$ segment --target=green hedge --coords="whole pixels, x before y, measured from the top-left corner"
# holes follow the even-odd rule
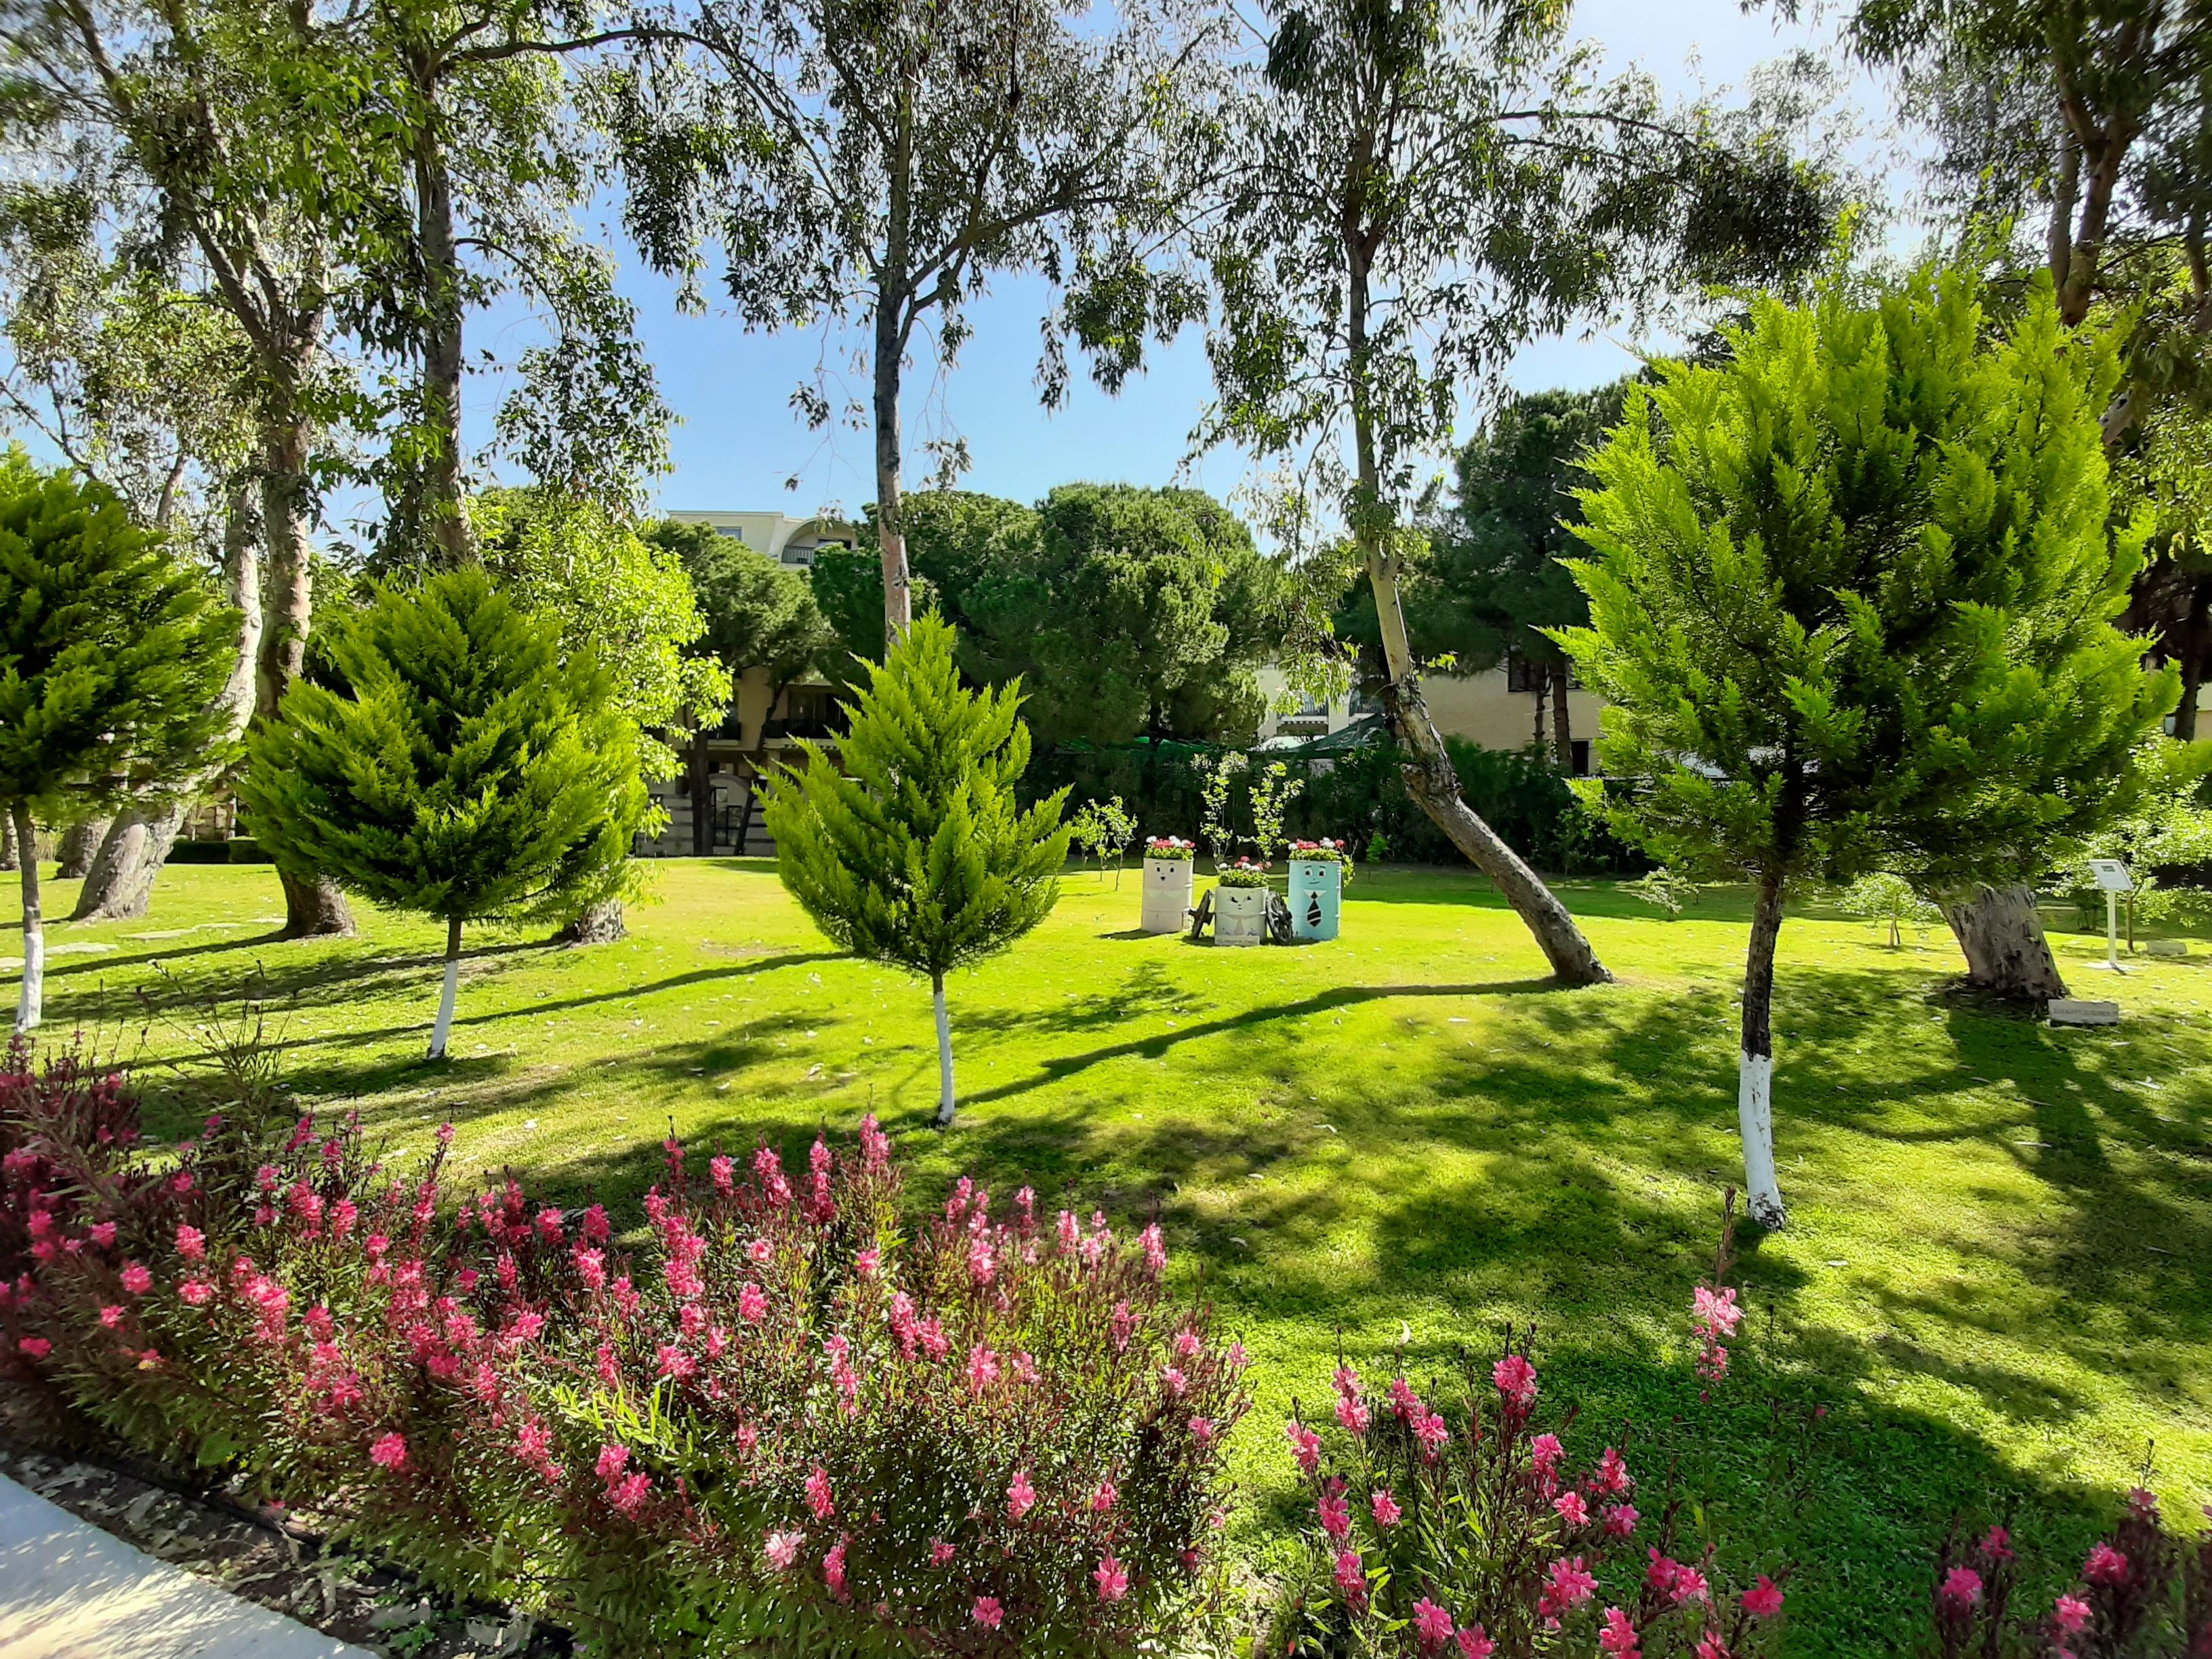
[[[1547,873],[1571,875],[1639,874],[1650,863],[1589,816],[1572,794],[1563,775],[1540,750],[1497,750],[1449,738],[1447,742],[1468,805],[1534,866]],[[1335,756],[1310,758],[1253,750],[1254,767],[1282,759],[1306,776],[1306,787],[1286,815],[1285,831],[1293,837],[1345,839],[1363,859],[1378,833],[1390,860],[1458,865],[1463,857],[1407,793],[1400,772],[1403,755],[1395,744],[1376,744]],[[1024,805],[1067,785],[1072,805],[1119,795],[1136,818],[1141,836],[1174,835],[1196,839],[1200,831],[1201,807],[1194,758],[1219,752],[1200,744],[1140,743],[1108,747],[1067,746],[1036,753],[1019,787]]]

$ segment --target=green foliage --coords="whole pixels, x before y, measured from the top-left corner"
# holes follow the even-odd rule
[[[2174,677],[2140,667],[2141,644],[2112,627],[2140,560],[2146,525],[2108,534],[2106,470],[2097,418],[2112,384],[2111,355],[2089,341],[2065,343],[2047,283],[2001,338],[1985,349],[1972,283],[1960,273],[1923,274],[1868,308],[1832,290],[1802,309],[1762,299],[1722,366],[1666,365],[1659,388],[1632,392],[1625,422],[1593,459],[1581,535],[1595,556],[1575,568],[1592,605],[1591,626],[1557,635],[1609,708],[1600,748],[1607,773],[1644,781],[1632,797],[1607,803],[1601,785],[1578,784],[1585,800],[1670,864],[1845,881],[1872,868],[1893,869],[1923,884],[2033,874],[2060,837],[2086,833],[2124,808],[2137,787],[2133,754],[2174,701]]]
[[[808,574],[811,596],[836,645],[827,652],[821,665],[829,678],[848,690],[862,683],[867,665],[880,664],[884,658],[884,586],[880,555],[871,549],[823,549],[818,550]],[[912,580],[910,591],[916,612],[930,609],[935,599],[934,589],[918,575]]]
[[[837,636],[817,605],[807,572],[780,562],[706,526],[664,521],[647,532],[646,540],[679,556],[690,579],[704,627],[690,648],[720,665],[732,682],[753,668],[764,672],[773,692],[821,665],[837,648]]]
[[[26,805],[39,817],[72,821],[135,794],[154,793],[218,757],[228,716],[216,705],[237,653],[237,617],[153,535],[132,524],[121,501],[103,486],[85,483],[70,469],[40,471],[19,447],[0,453],[0,801]]]
[[[1136,822],[1125,808],[1121,796],[1116,795],[1105,801],[1088,800],[1067,820],[1072,844],[1103,863],[1109,856],[1118,866],[1136,832]]]
[[[526,615],[555,621],[563,658],[589,655],[610,675],[615,705],[640,730],[645,776],[672,776],[678,764],[666,734],[718,721],[732,695],[731,673],[721,662],[696,652],[708,628],[681,557],[592,503],[568,498],[544,488],[489,490],[474,498],[468,507],[484,568]]]
[[[1679,916],[1685,908],[1697,902],[1699,891],[1698,885],[1680,872],[1664,866],[1656,866],[1636,880],[1623,884],[1621,890],[1674,916]]]
[[[1835,903],[1846,914],[1886,923],[1889,943],[1893,947],[1902,945],[1901,927],[1907,923],[1925,927],[1941,920],[1941,913],[1902,877],[1886,872],[1873,872],[1860,877],[1838,896]]]
[[[836,757],[805,742],[803,763],[773,788],[765,813],[786,887],[827,935],[853,953],[939,981],[951,969],[1002,950],[1042,920],[1055,902],[1070,834],[1060,823],[1066,790],[1023,810],[1013,792],[1030,757],[1018,686],[969,692],[958,681],[951,625],[925,617],[854,696],[849,731]]]
[[[635,724],[622,706],[617,685],[590,650],[568,651],[556,619],[529,615],[481,569],[465,566],[411,590],[386,586],[366,611],[331,625],[324,645],[343,689],[303,683],[287,697],[281,719],[256,735],[240,794],[261,836],[295,860],[379,902],[457,921],[572,915],[618,889],[632,835],[647,811]]]

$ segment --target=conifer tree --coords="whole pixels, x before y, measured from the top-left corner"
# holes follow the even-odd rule
[[[805,742],[804,766],[774,788],[766,811],[784,884],[826,934],[854,954],[931,979],[941,1075],[939,1125],[952,1123],[957,1099],[945,976],[955,968],[1001,951],[1042,921],[1055,902],[1070,833],[1060,822],[1066,789],[1023,812],[1013,793],[1030,754],[1018,683],[975,693],[960,684],[951,624],[927,616],[896,642],[848,707],[851,727],[836,758]]]
[[[346,689],[301,684],[287,696],[281,719],[256,735],[240,793],[263,836],[350,890],[385,905],[434,915],[448,923],[444,979],[429,1058],[444,1057],[454,1006],[464,924],[571,915],[618,887],[633,833],[647,807],[635,726],[621,710],[611,678],[588,652],[563,658],[558,619],[526,617],[478,566],[463,566],[410,590],[386,586],[365,612],[334,625],[325,648]]]
[[[1584,799],[1670,864],[1751,881],[1755,893],[1742,1005],[1739,1109],[1751,1213],[1770,1227],[1785,1220],[1772,1152],[1771,1000],[1777,939],[1792,882],[1843,882],[1884,868],[1936,887],[1969,871],[2035,872],[2061,838],[2086,832],[2126,807],[2140,783],[2135,755],[2175,702],[2176,676],[2142,668],[2142,643],[2113,627],[2142,558],[2147,524],[2112,533],[2099,421],[2113,380],[2111,352],[2063,331],[2047,278],[2009,329],[1990,343],[1968,275],[1923,273],[1869,307],[1833,285],[1805,309],[1761,299],[1721,366],[1665,365],[1660,386],[1632,392],[1626,419],[1592,458],[1579,534],[1596,556],[1574,568],[1591,605],[1591,626],[1556,635],[1608,707],[1600,744],[1606,773],[1643,781],[1625,804],[1583,785]]]
[[[33,818],[70,820],[173,787],[221,748],[225,721],[217,703],[237,646],[237,617],[152,534],[134,526],[113,493],[66,470],[41,473],[19,448],[0,453],[0,802],[6,803],[21,849],[24,957],[15,1028],[32,1031],[41,1020],[45,937]]]

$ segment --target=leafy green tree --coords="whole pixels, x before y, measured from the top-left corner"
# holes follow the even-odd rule
[[[677,553],[690,575],[706,628],[692,648],[719,665],[735,684],[757,669],[766,681],[765,714],[750,763],[757,779],[765,774],[766,719],[772,718],[786,689],[820,666],[838,647],[838,638],[816,604],[808,572],[781,563],[706,526],[668,520],[647,532],[648,538]],[[707,745],[708,723],[695,726],[689,762],[696,855],[705,856],[713,850],[712,796]],[[750,799],[736,841],[742,852],[750,829]]]
[[[67,469],[42,474],[20,448],[0,454],[0,799],[7,801],[22,854],[23,963],[15,1024],[18,1031],[35,1030],[41,1018],[45,940],[33,817],[68,819],[169,786],[194,771],[222,740],[228,714],[218,701],[236,654],[236,617],[152,534],[133,525],[120,501],[102,486],[86,483]]]
[[[2039,870],[2059,842],[2125,811],[2140,784],[2133,757],[2174,701],[2176,676],[2141,667],[2141,643],[2112,627],[2140,562],[2147,524],[2112,536],[2099,416],[2113,380],[2112,353],[2065,337],[2048,280],[1990,348],[1970,276],[1923,274],[1871,307],[1855,304],[1838,285],[1803,309],[1760,299],[1720,366],[1664,365],[1659,388],[1632,392],[1625,422],[1594,457],[1580,534],[1595,556],[1575,568],[1591,605],[1591,625],[1557,637],[1609,705],[1601,742],[1607,770],[1644,783],[1625,799],[1587,781],[1583,800],[1672,866],[1753,882],[1754,899],[1742,1000],[1739,1110],[1751,1213],[1771,1227],[1786,1218],[1772,1152],[1771,1006],[1776,944],[1792,883],[1843,882],[1885,868],[1936,889],[1970,873]]]
[[[941,1073],[938,1124],[950,1126],[956,1110],[951,1032],[944,980],[953,969],[1005,950],[1052,910],[1070,838],[1060,821],[1066,788],[1023,812],[1014,793],[1030,753],[1018,685],[972,692],[961,685],[951,624],[925,616],[894,646],[850,706],[850,729],[836,757],[802,742],[803,764],[774,787],[766,811],[785,885],[826,934],[855,955],[930,978]]]
[[[240,793],[262,834],[375,902],[439,917],[448,924],[443,986],[428,1057],[446,1055],[466,922],[573,915],[619,890],[630,840],[647,806],[635,720],[622,707],[617,684],[590,651],[568,652],[556,618],[530,616],[477,565],[437,574],[415,590],[384,586],[368,609],[329,629],[325,647],[343,689],[307,684],[295,689],[280,721],[257,732]]]
[[[1208,257],[1220,298],[1209,347],[1219,402],[1200,439],[1244,443],[1291,474],[1282,526],[1333,602],[1353,575],[1324,532],[1340,520],[1374,595],[1386,672],[1382,697],[1408,754],[1408,793],[1512,903],[1562,981],[1581,985],[1611,977],[1565,908],[1517,854],[1468,807],[1424,700],[1399,588],[1424,543],[1412,522],[1422,474],[1449,441],[1462,386],[1498,374],[1519,345],[1580,315],[1613,313],[1700,280],[1765,279],[1786,274],[1826,242],[1831,216],[1826,176],[1785,152],[1761,108],[1732,118],[1705,109],[1668,111],[1643,77],[1593,80],[1589,56],[1568,46],[1569,9],[1450,0],[1272,0],[1262,88],[1234,128],[1229,198],[1208,231]]]
[[[684,23],[713,73],[692,82],[705,96],[689,130],[671,131],[672,114],[635,124],[627,215],[649,261],[696,281],[702,228],[725,247],[731,303],[749,327],[861,323],[871,382],[867,406],[849,412],[872,428],[884,635],[903,634],[916,610],[907,552],[902,386],[908,358],[924,340],[947,372],[970,330],[964,307],[994,274],[1036,270],[1069,289],[1068,302],[1047,319],[1044,396],[1056,403],[1068,383],[1062,341],[1070,331],[1097,353],[1101,380],[1118,386],[1148,332],[1167,338],[1200,308],[1195,286],[1158,270],[1151,256],[1184,213],[1183,176],[1212,155],[1201,74],[1225,36],[1222,18],[1184,0],[1136,0],[1115,7],[1102,27],[1088,4],[1047,0],[697,0]],[[843,416],[820,380],[799,388],[798,404],[817,426]],[[945,482],[966,462],[957,440],[933,444]]]

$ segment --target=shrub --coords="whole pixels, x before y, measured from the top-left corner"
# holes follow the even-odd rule
[[[1210,1313],[1168,1295],[1159,1230],[1121,1239],[1099,1218],[1041,1222],[1026,1188],[1001,1212],[968,1180],[913,1237],[902,1229],[898,1172],[872,1118],[850,1153],[817,1140],[803,1174],[788,1174],[772,1149],[696,1163],[671,1144],[666,1180],[647,1198],[647,1242],[634,1258],[613,1247],[611,1218],[535,1205],[514,1182],[450,1207],[441,1176],[450,1127],[419,1173],[404,1176],[371,1155],[355,1119],[330,1130],[279,1112],[265,1092],[159,1158],[139,1150],[129,1091],[70,1056],[34,1073],[20,1045],[0,1075],[3,1369],[42,1399],[144,1456],[227,1468],[455,1595],[501,1600],[564,1623],[608,1654],[659,1654],[692,1645],[919,1654],[1121,1654],[1174,1620],[1204,1577],[1219,1512],[1222,1442],[1246,1409],[1241,1349],[1218,1340]]]

